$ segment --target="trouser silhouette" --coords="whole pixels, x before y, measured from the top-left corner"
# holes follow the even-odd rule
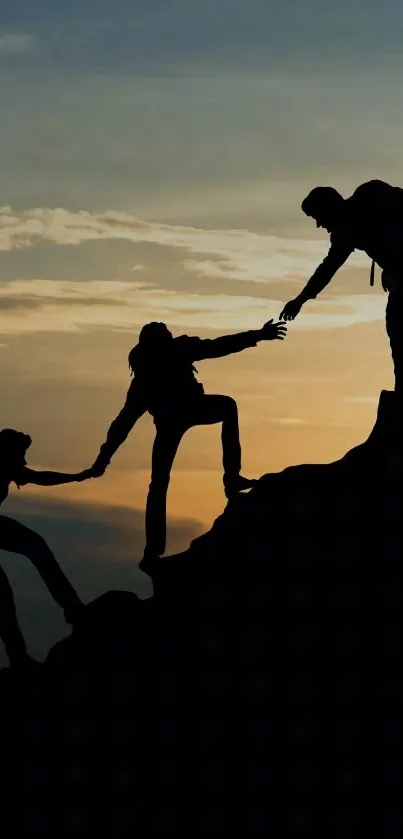
[[[184,433],[193,426],[222,423],[222,442],[224,475],[227,479],[236,478],[241,471],[241,449],[239,435],[238,412],[236,402],[231,397],[218,395],[206,395],[197,400],[173,408],[172,412],[155,416],[156,435],[153,447],[151,479],[147,500],[145,521],[147,549],[159,555],[164,554],[166,542],[166,502],[171,470],[175,456]]]
[[[402,394],[403,390],[403,289],[398,288],[390,291],[386,308],[386,328],[389,339],[394,367],[395,381],[395,390]],[[403,276],[401,280],[403,284]]]
[[[0,549],[11,552],[25,555],[34,565],[54,599],[65,611],[67,619],[70,611],[73,611],[81,602],[77,593],[61,569],[45,541],[41,536],[13,519],[0,515]],[[4,571],[0,566],[0,636],[5,646],[10,660],[17,658],[26,651],[26,644],[18,624],[14,598],[11,586]]]

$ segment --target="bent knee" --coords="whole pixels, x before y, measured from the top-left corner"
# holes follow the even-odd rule
[[[232,397],[228,396],[224,396],[223,399],[223,408],[227,414],[233,414],[238,412],[237,404],[235,399]]]

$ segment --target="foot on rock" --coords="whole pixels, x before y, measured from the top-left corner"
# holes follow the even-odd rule
[[[238,476],[230,477],[224,476],[224,488],[226,497],[229,498],[237,494],[243,490],[250,489],[258,482],[254,479],[250,479],[246,478],[241,475],[236,475]]]

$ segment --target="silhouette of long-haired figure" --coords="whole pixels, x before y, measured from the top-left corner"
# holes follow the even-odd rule
[[[317,222],[317,226],[326,229],[330,234],[331,245],[327,255],[298,296],[286,304],[279,316],[286,321],[292,320],[297,316],[305,302],[316,297],[326,286],[355,249],[365,251],[372,260],[370,283],[374,285],[374,268],[377,263],[382,269],[382,286],[389,294],[386,310],[386,328],[390,343],[395,375],[395,390],[401,393],[403,389],[403,250],[402,243],[403,221],[403,189],[391,186],[381,180],[372,180],[359,186],[349,198],[345,200],[334,188],[320,186],[313,189],[302,203],[302,211]]]
[[[260,329],[209,339],[185,336],[175,338],[164,323],[152,322],[142,327],[138,344],[129,352],[129,365],[134,377],[128,391],[125,405],[110,427],[106,439],[90,471],[95,478],[103,474],[113,455],[126,438],[138,419],[147,411],[153,416],[157,434],[153,445],[151,478],[146,507],[146,542],[145,557],[161,556],[165,552],[166,536],[166,499],[172,465],[180,442],[185,432],[193,426],[222,423],[224,486],[227,497],[249,487],[254,483],[241,475],[241,450],[239,434],[237,403],[230,396],[205,394],[202,384],[196,379],[194,361],[222,357],[255,346],[261,340],[284,339],[287,326],[270,320]]]
[[[40,535],[13,519],[0,515],[0,550],[25,555],[34,565],[54,599],[63,609],[66,622],[72,624],[78,616],[83,606],[79,596],[61,569],[46,542]],[[30,436],[12,429],[2,429],[0,433],[0,505],[7,498],[10,483],[14,482],[19,487],[30,483],[42,486],[53,486],[84,479],[89,476],[84,472],[70,475],[51,471],[36,471],[26,466],[26,453],[32,441]],[[32,660],[28,657],[26,644],[17,620],[15,603],[11,587],[4,571],[0,567],[0,636],[4,644],[11,666],[24,666]]]

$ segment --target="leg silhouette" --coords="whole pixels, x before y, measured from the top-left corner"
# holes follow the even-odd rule
[[[0,566],[0,637],[4,644],[11,665],[16,664],[25,658],[26,654],[26,644],[17,620],[16,609],[14,598],[11,586],[4,571]]]
[[[239,475],[241,468],[241,449],[239,432],[238,411],[236,401],[231,397],[223,395],[206,395],[199,403],[193,417],[190,413],[190,425],[200,425],[222,423],[222,442],[224,475],[231,477]]]
[[[30,560],[37,570],[54,599],[62,607],[67,622],[72,623],[82,604],[77,593],[61,569],[44,539],[36,533],[15,520],[4,516],[0,516],[0,549],[24,555]]]
[[[176,453],[182,437],[186,429],[179,421],[172,418],[158,425],[153,447],[152,458],[151,480],[147,499],[145,520],[146,536],[146,550],[152,554],[161,555],[165,552],[166,536],[166,502],[171,470]]]
[[[228,497],[233,493],[251,487],[255,482],[244,478],[240,475],[241,467],[241,451],[237,405],[235,400],[231,397],[223,395],[205,395],[190,413],[188,419],[188,426],[209,424],[222,423],[222,439],[224,482],[224,487]]]
[[[171,470],[178,447],[185,432],[193,426],[222,423],[222,435],[224,482],[225,492],[229,496],[234,492],[250,487],[255,483],[240,476],[241,464],[241,450],[239,434],[238,412],[236,402],[231,397],[219,395],[206,395],[201,399],[186,405],[165,419],[161,418],[156,422],[157,430],[152,456],[152,471],[146,507],[146,554],[159,556],[164,553],[166,542],[166,502]]]

